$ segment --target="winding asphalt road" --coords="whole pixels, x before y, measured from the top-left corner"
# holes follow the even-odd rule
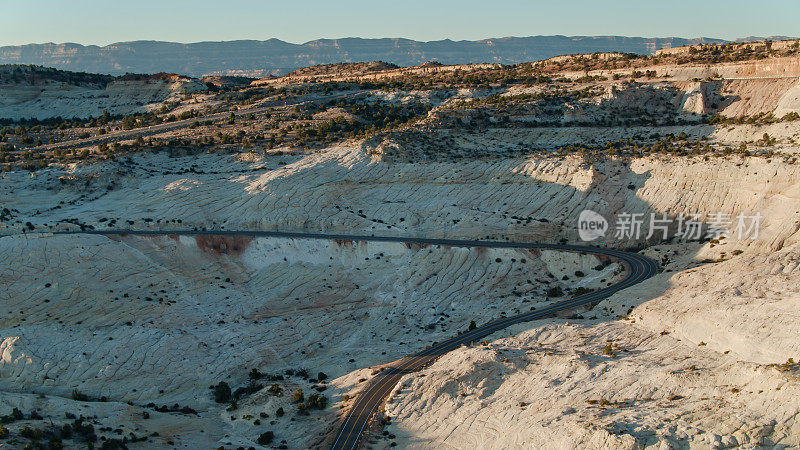
[[[383,370],[366,383],[342,422],[331,449],[356,449],[371,421],[382,408],[385,401],[403,375],[423,369],[441,356],[461,346],[470,344],[509,326],[551,316],[558,312],[597,302],[619,291],[646,280],[658,272],[658,265],[651,259],[639,254],[614,249],[586,246],[513,242],[418,238],[412,237],[309,233],[298,232],[244,231],[149,230],[144,231],[116,229],[112,230],[74,231],[58,232],[53,234],[148,235],[235,235],[311,239],[396,242],[463,247],[481,247],[553,250],[586,253],[616,258],[626,265],[627,277],[620,282],[602,289],[559,302],[515,316],[498,319],[386,365]]]
[[[561,311],[597,302],[621,290],[636,284],[658,273],[658,266],[653,260],[641,255],[618,250],[583,246],[520,243],[514,242],[462,241],[426,239],[425,243],[455,246],[538,249],[545,249],[589,253],[613,257],[622,261],[627,267],[628,276],[621,282],[600,290],[555,303],[549,306],[522,314],[493,321],[430,347],[424,350],[396,361],[385,367],[381,372],[371,379],[361,391],[343,421],[331,449],[356,449],[371,420],[382,407],[386,399],[402,377],[407,374],[423,369],[441,356],[463,345],[467,345],[512,325],[547,317]]]

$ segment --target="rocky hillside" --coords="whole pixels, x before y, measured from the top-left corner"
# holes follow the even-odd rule
[[[800,320],[795,311],[798,249],[798,167],[762,157],[680,158],[659,156],[600,161],[575,157],[480,158],[420,163],[387,162],[373,156],[370,148],[348,147],[296,158],[279,155],[242,160],[228,154],[181,157],[141,154],[122,162],[4,175],[0,196],[16,222],[31,222],[35,231],[71,228],[83,223],[98,227],[167,228],[282,229],[543,241],[576,238],[577,213],[588,207],[609,215],[621,212],[676,215],[710,211],[765,215],[758,241],[670,242],[646,250],[663,264],[666,272],[575,318],[527,324],[489,338],[486,345],[460,350],[406,381],[386,410],[394,420],[388,430],[402,445],[536,445],[550,438],[586,446],[599,439],[614,446],[685,439],[748,443],[763,438],[795,445],[798,411],[794,374],[773,366],[797,357]],[[368,368],[465,328],[470,319],[481,321],[543,302],[548,273],[574,289],[577,270],[594,277],[593,262],[561,261],[558,256],[329,242],[299,242],[265,239],[123,238],[26,235],[0,237],[8,311],[3,320],[3,400],[10,404],[60,417],[77,406],[59,402],[74,389],[95,399],[106,395],[121,412],[102,415],[101,425],[156,431],[191,447],[230,442],[248,446],[267,428],[297,448],[318,443],[333,425],[336,410],[296,417],[294,404],[268,393],[269,382],[253,395],[241,397],[235,412],[213,402],[207,386],[221,381],[246,388],[252,367],[268,374],[301,367],[336,378],[324,394],[344,406],[371,372]],[[143,405],[153,402],[199,410],[205,434],[188,425],[176,427]],[[262,411],[272,417],[280,406],[299,421],[252,424]],[[287,376],[280,389],[313,392],[314,382]],[[143,365],[159,368],[143,383],[136,370]],[[73,279],[86,279],[79,293],[71,288]],[[158,420],[141,421],[144,410]],[[485,136],[485,145],[503,136]]]
[[[454,247],[406,243],[267,238],[244,234],[188,236],[190,230],[275,230],[405,236],[580,243],[579,219],[586,208],[609,219],[610,231],[591,244],[638,251],[660,263],[660,273],[595,305],[508,329],[451,352],[421,372],[408,374],[392,393],[376,429],[364,441],[373,448],[707,448],[800,446],[800,111],[796,46],[779,49],[701,46],[647,59],[609,53],[514,66],[486,65],[446,71],[434,64],[407,70],[403,79],[299,82],[305,75],[192,98],[186,107],[228,106],[232,109],[187,119],[184,127],[148,130],[153,116],[133,116],[141,140],[121,133],[112,144],[67,141],[64,148],[25,147],[25,139],[47,139],[71,130],[46,125],[2,127],[4,169],[0,174],[0,411],[11,447],[32,443],[35,429],[53,435],[68,421],[74,433],[62,439],[65,448],[84,448],[91,438],[152,447],[325,447],[338,416],[381,365],[479,324],[615,282],[625,269],[610,260],[568,252]],[[55,232],[90,229],[162,231],[160,235],[64,235]],[[639,234],[620,226],[626,214],[641,218]],[[98,91],[104,80],[84,77],[71,82]],[[72,132],[99,133],[97,123],[77,123]],[[722,59],[710,67],[696,62],[698,52]],[[15,78],[13,85],[41,83],[39,75]],[[125,118],[102,124],[117,129]],[[749,230],[736,231],[740,215]],[[657,220],[669,225],[648,233]]]
[[[206,85],[194,79],[173,74],[135,75],[113,76],[71,72],[35,66],[15,65],[2,65],[0,69],[0,118],[17,120],[30,118],[39,119],[58,117],[69,119],[76,117],[81,118],[98,117],[105,111],[113,115],[123,115],[138,112],[146,112],[160,108],[167,102],[179,100],[183,94],[201,92],[207,89]]]
[[[313,66],[300,69],[290,72],[287,76],[291,77],[309,75],[347,75],[368,72],[375,72],[396,69],[400,67],[397,65],[380,61],[375,61],[364,63],[346,63],[326,64]]]
[[[320,64],[382,60],[401,66],[414,66],[432,60],[447,64],[481,63],[485,62],[514,63],[539,60],[563,54],[587,53],[611,51],[651,54],[657,50],[695,43],[724,42],[716,39],[650,38],[611,36],[594,37],[576,36],[538,36],[534,37],[512,37],[472,41],[453,41],[449,40],[422,42],[405,39],[323,39],[300,44],[293,44],[274,39],[259,41],[206,42],[187,44],[152,41],[120,42],[101,47],[69,43],[59,44],[50,43],[0,47],[0,63],[17,64],[37,64],[66,70],[118,74],[130,72],[143,73],[172,72],[198,77],[207,74],[219,75],[224,74],[259,76],[284,74],[300,68]]]

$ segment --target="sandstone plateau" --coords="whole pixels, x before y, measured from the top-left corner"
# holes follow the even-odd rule
[[[800,65],[793,41],[752,56],[706,65],[676,59],[714,50],[706,46],[647,57],[589,55],[536,63],[531,69],[502,66],[396,68],[374,63],[337,72],[327,68],[212,89],[196,80],[110,81],[103,87],[18,82],[1,86],[0,117],[83,116],[60,129],[45,122],[8,125],[0,190],[0,416],[24,415],[6,424],[12,449],[25,443],[21,427],[61,426],[83,415],[98,439],[123,441],[131,448],[328,447],[339,418],[380,366],[480,324],[619,281],[626,268],[615,261],[570,252],[237,235],[192,235],[190,231],[279,231],[580,244],[577,223],[582,210],[591,209],[611,219],[625,213],[674,218],[700,213],[706,227],[711,213],[763,216],[757,238],[648,239],[609,235],[593,244],[639,252],[659,262],[660,273],[593,306],[514,326],[449,353],[424,370],[405,375],[363,441],[368,448],[748,448],[800,446],[800,170]],[[300,414],[293,392],[326,397],[327,405]],[[71,230],[164,231],[153,235],[59,234]],[[185,111],[193,111],[185,126],[150,129]],[[96,108],[113,109],[118,117],[101,124]],[[83,449],[84,436],[77,433],[63,445]],[[731,46],[718,51],[735,56],[745,47]],[[220,402],[221,381],[234,392]],[[257,442],[267,430],[275,434],[272,443]]]

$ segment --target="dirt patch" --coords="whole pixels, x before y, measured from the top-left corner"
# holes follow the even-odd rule
[[[353,245],[353,240],[349,239],[333,239],[333,241],[337,246],[342,247],[352,247]]]
[[[197,235],[194,237],[197,245],[202,251],[221,255],[225,254],[240,255],[249,245],[253,240],[252,236],[206,235]]]
[[[408,250],[409,249],[413,249],[417,250],[421,249],[428,248],[430,245],[426,243],[422,243],[406,242],[405,244]]]
[[[488,254],[489,250],[488,251],[487,247],[478,246],[471,249],[471,250],[475,252],[482,257],[484,257]]]

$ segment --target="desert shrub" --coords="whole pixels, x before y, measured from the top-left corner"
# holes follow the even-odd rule
[[[273,441],[274,437],[274,433],[272,431],[268,431],[263,433],[258,437],[257,442],[260,445],[268,445]]]
[[[91,442],[96,440],[96,436],[94,430],[94,426],[91,424],[85,423],[82,417],[74,420],[71,426],[72,431],[76,434],[81,436],[85,440]]]
[[[319,372],[317,376],[317,379],[321,381],[323,381],[327,379],[329,377],[323,372]]]
[[[70,424],[65,424],[58,430],[58,434],[59,434],[61,439],[69,439],[71,438],[73,434],[72,432],[72,428]]]
[[[582,286],[580,287],[578,287],[575,291],[575,295],[582,295],[593,291]]]
[[[302,402],[304,400],[304,396],[303,392],[301,388],[297,388],[294,392],[292,396],[293,401],[296,403]]]
[[[781,119],[781,121],[793,121],[800,120],[800,115],[796,112],[791,112],[784,115]]]
[[[764,133],[763,137],[755,143],[759,145],[766,146],[770,146],[775,145],[776,141],[775,137],[771,137],[768,133]]]
[[[23,426],[20,431],[20,435],[25,438],[32,440],[40,440],[43,434],[42,430],[36,428],[32,428],[28,426]]]
[[[1,425],[0,426],[0,439],[3,439],[8,437],[9,436],[9,432],[8,429]]]
[[[233,393],[233,398],[238,400],[244,396],[252,394],[259,391],[263,388],[262,384],[255,381],[256,380],[251,380],[246,386],[240,387],[236,389]]]
[[[555,286],[548,289],[547,294],[548,297],[559,297],[563,295],[563,291],[561,287],[557,286]]]
[[[473,320],[471,320],[469,325],[468,328],[469,331],[475,330],[477,327],[476,322]]]
[[[122,125],[123,129],[128,130],[132,129],[137,127],[138,122],[135,116],[125,116],[122,120]]]
[[[120,441],[121,440],[115,439],[108,439],[103,442],[100,448],[103,450],[121,450],[129,448]]]
[[[72,399],[78,401],[89,401],[89,399],[87,395],[80,392],[76,390],[72,390]]]
[[[277,417],[282,417],[285,413],[284,409],[281,407],[279,407],[276,411],[276,413],[275,413]]]
[[[312,394],[307,397],[305,404],[307,408],[324,409],[327,407],[327,398],[323,395],[316,394]]]
[[[219,403],[223,403],[227,402],[231,400],[231,390],[229,386],[226,382],[222,381],[215,386],[213,386],[213,391],[215,402]]]
[[[800,369],[800,364],[799,364],[792,358],[788,358],[788,359],[785,363],[777,365],[777,368],[782,371],[794,371],[798,369]]]

